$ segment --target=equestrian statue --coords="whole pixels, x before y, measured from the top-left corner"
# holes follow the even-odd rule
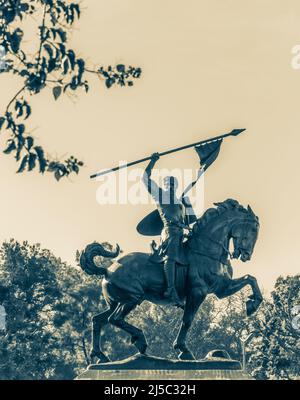
[[[102,276],[102,292],[108,308],[101,313],[94,316],[92,320],[92,345],[91,358],[101,363],[108,362],[108,358],[103,352],[101,346],[101,331],[106,324],[111,324],[127,332],[131,337],[131,341],[142,355],[147,351],[147,342],[143,331],[124,320],[135,308],[145,300],[157,304],[179,307],[184,310],[181,325],[173,346],[178,351],[180,360],[193,360],[194,356],[186,344],[186,337],[197,312],[208,294],[214,294],[220,299],[230,296],[249,285],[253,291],[246,303],[247,316],[252,315],[258,308],[263,298],[255,277],[247,275],[234,279],[231,258],[239,259],[243,262],[249,261],[253,253],[259,230],[259,220],[252,210],[250,206],[244,207],[236,200],[230,199],[215,204],[204,213],[201,217],[197,218],[186,194],[192,188],[203,173],[217,158],[223,138],[230,134],[194,145],[201,161],[197,179],[186,188],[181,196],[177,196],[177,179],[171,176],[164,179],[164,188],[160,188],[152,179],[151,174],[155,164],[163,153],[155,153],[149,157],[150,161],[144,172],[142,179],[148,191],[155,200],[157,208],[142,220],[137,227],[139,233],[150,236],[161,235],[159,247],[153,244],[151,253],[134,252],[120,256],[120,249],[118,245],[115,250],[110,251],[97,242],[87,245],[80,257],[80,266],[87,274]],[[109,267],[98,266],[94,259],[98,256],[116,259]],[[232,135],[236,135],[243,130],[234,130]],[[230,252],[230,242],[234,251]]]

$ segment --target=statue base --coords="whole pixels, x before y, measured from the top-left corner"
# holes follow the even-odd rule
[[[90,365],[87,370],[76,378],[78,380],[173,380],[247,380],[254,379],[242,370],[240,362],[235,360],[215,357],[207,357],[203,360],[184,361],[178,360],[171,360],[145,355],[138,354],[123,360],[99,364]]]

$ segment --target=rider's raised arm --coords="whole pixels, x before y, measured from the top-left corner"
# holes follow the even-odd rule
[[[142,180],[148,191],[154,199],[155,201],[159,202],[159,201],[161,194],[161,189],[156,183],[156,182],[151,179],[152,170],[153,170],[155,164],[159,158],[159,153],[155,153],[151,156],[151,160],[145,170],[143,176]]]

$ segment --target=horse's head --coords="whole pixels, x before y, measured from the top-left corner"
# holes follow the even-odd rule
[[[220,203],[215,203],[216,208],[209,208],[196,223],[193,228],[193,240],[196,240],[196,248],[203,253],[211,254],[214,258],[223,256],[224,250],[229,254],[229,245],[232,238],[234,250],[232,254],[233,258],[240,259],[244,262],[250,260],[253,252],[258,235],[259,227],[259,221],[249,205],[247,209],[242,206],[235,200],[228,199]]]
[[[247,207],[247,213],[244,218],[240,219],[233,223],[231,230],[231,237],[233,241],[234,250],[232,256],[236,259],[240,258],[244,262],[250,260],[254,249],[255,244],[257,240],[259,229],[259,225],[258,218],[253,212],[250,206]]]

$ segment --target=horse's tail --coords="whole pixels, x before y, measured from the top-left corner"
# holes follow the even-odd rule
[[[120,248],[117,244],[115,251],[109,251],[104,248],[101,244],[95,242],[86,246],[86,248],[82,252],[80,256],[79,263],[80,266],[83,271],[90,275],[106,275],[107,267],[97,266],[94,261],[94,256],[101,256],[107,258],[114,258],[118,256],[120,252]]]

